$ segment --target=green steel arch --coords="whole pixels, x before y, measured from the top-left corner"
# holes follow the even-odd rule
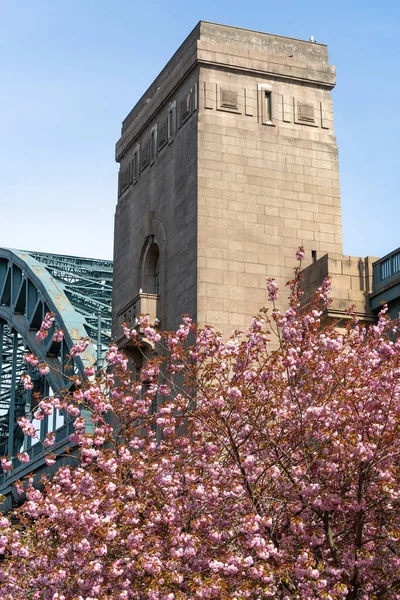
[[[31,448],[29,440],[24,439],[17,425],[18,417],[31,412],[35,402],[32,392],[23,388],[20,377],[25,373],[29,373],[34,384],[34,390],[42,395],[57,394],[71,385],[69,375],[83,375],[84,368],[100,363],[105,350],[111,339],[112,261],[0,248],[0,455],[14,456],[23,449],[29,452],[32,457],[40,454],[40,445]],[[40,424],[40,437],[44,437],[48,431],[55,431],[58,444],[68,439],[69,424],[63,415],[55,415]],[[31,351],[51,367],[48,375],[42,376],[37,368],[27,364],[22,358],[27,351]],[[55,321],[45,341],[41,341],[35,336],[47,311],[55,314]],[[83,338],[89,338],[92,342],[84,352],[73,359],[68,355],[72,346]],[[52,338],[56,327],[64,330],[64,340],[55,343]],[[35,464],[29,463],[31,471]]]

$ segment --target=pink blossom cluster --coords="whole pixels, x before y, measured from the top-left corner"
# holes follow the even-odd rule
[[[61,342],[64,338],[64,331],[60,329],[54,332],[53,339],[54,342]]]
[[[44,363],[40,363],[38,367],[39,369],[40,374],[45,376],[46,375],[50,372],[50,368],[48,364]]]
[[[40,328],[46,330],[50,329],[52,326],[55,320],[55,314],[53,313],[47,312],[49,313],[46,313],[45,317],[42,323]]]
[[[84,352],[89,345],[89,340],[81,340],[81,341],[74,344],[70,350],[70,356],[74,357]]]
[[[49,312],[47,313],[46,313],[45,317],[41,324],[40,328],[36,334],[37,338],[41,341],[43,341],[48,335],[48,331],[52,326],[55,320],[55,314],[50,312]]]
[[[131,339],[136,338],[137,336],[137,332],[135,328],[130,329],[127,324],[123,324],[123,333],[126,338]]]
[[[106,359],[109,364],[115,366],[121,366],[125,371],[127,368],[128,361],[125,355],[119,351],[117,345],[111,345],[106,355]]]
[[[22,430],[24,434],[28,436],[33,438],[37,437],[37,433],[35,427],[27,417],[21,417],[18,419],[18,423]]]
[[[305,251],[303,246],[301,246],[297,249],[296,254],[296,259],[300,262],[302,261],[305,255]]]
[[[34,386],[34,385],[31,378],[29,374],[25,373],[26,374],[21,375],[21,381],[25,390],[32,390]]]
[[[268,278],[266,282],[268,294],[268,297],[269,301],[276,301],[278,298],[278,286],[276,283],[274,278]]]
[[[39,359],[35,354],[31,353],[28,353],[24,355],[24,361],[34,367],[35,367],[38,365],[39,361]]]

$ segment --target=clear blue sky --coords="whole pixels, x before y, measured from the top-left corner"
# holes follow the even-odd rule
[[[399,224],[400,122],[400,44],[398,34],[400,26],[400,4],[398,0],[375,1],[347,0],[303,0],[235,2],[231,0],[192,2],[177,0],[140,2],[135,0],[0,0],[0,246],[112,258],[113,217],[116,200],[117,166],[114,162],[114,145],[119,135],[122,120],[197,22],[201,19],[304,39],[313,34],[317,41],[328,44],[331,63],[337,66],[337,86],[333,93],[336,131],[339,147],[345,254],[381,256],[400,246]]]

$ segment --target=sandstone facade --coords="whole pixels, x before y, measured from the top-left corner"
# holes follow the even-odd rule
[[[305,266],[319,260],[326,252],[342,255],[341,217],[337,146],[334,133],[331,91],[335,84],[335,69],[328,62],[327,49],[324,45],[209,23],[200,22],[126,118],[116,148],[116,158],[120,165],[118,200],[115,219],[113,334],[119,338],[121,321],[132,321],[144,302],[153,301],[153,321],[156,317],[164,329],[176,327],[183,313],[188,313],[201,324],[212,323],[227,337],[233,329],[243,329],[266,300],[265,281],[267,276],[275,277],[281,288],[291,278],[295,264],[295,249],[302,244],[306,249]],[[283,306],[286,294],[281,294]]]
[[[351,306],[352,313],[364,323],[367,324],[374,321],[375,317],[370,304],[370,296],[373,292],[373,267],[376,257],[362,257],[345,256],[340,254],[328,253],[307,267],[302,274],[302,284],[304,292],[303,303],[308,303],[316,290],[326,278],[330,279],[332,287],[330,297],[332,302],[324,315],[323,324],[335,323],[340,327],[345,325],[349,315],[349,310]]]

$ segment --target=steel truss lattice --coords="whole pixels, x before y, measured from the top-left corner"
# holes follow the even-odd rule
[[[100,363],[111,338],[112,261],[6,249],[0,249],[0,455],[14,456],[23,449],[29,452],[32,457],[38,455],[39,446],[30,446],[29,440],[25,439],[17,425],[18,417],[31,412],[35,404],[35,391],[42,395],[57,394],[71,385],[70,374],[82,375],[85,368]],[[61,442],[68,437],[70,425],[62,414],[55,414],[38,424],[41,439],[50,431],[55,431],[57,441]],[[47,311],[55,314],[55,322],[45,341],[40,342],[35,336]],[[47,376],[41,376],[38,369],[24,363],[23,356],[28,351],[34,353],[41,362],[46,362],[52,368]],[[73,359],[69,356],[71,347],[83,338],[89,338],[92,342],[84,352]],[[26,391],[21,384],[21,376],[28,372],[34,384],[33,391]],[[55,328],[62,329],[65,335],[61,343],[52,341]]]

